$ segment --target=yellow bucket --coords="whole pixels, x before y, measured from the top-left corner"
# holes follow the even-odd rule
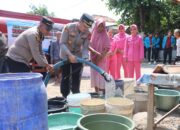
[[[94,99],[90,99],[82,100],[80,103],[81,113],[85,115],[89,114],[98,113],[104,113],[105,111],[105,100],[96,98],[92,98]]]
[[[109,113],[111,113],[125,116],[131,118],[132,118],[133,114],[134,102],[132,100],[125,98],[116,97],[112,97],[112,98],[107,99],[105,104],[106,108],[106,111]]]

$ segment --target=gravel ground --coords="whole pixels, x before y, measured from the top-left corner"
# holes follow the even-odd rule
[[[162,128],[159,130],[163,129],[161,130],[180,130],[180,107],[179,109],[175,111],[166,118],[156,126],[159,128]],[[157,114],[155,118],[155,121],[162,117],[165,113],[166,114],[167,113],[159,110],[156,111]]]
[[[156,130],[180,130],[180,109],[179,109],[175,111],[159,123],[155,129]],[[147,121],[147,112],[140,112],[138,113],[133,116],[133,120],[135,121],[136,126],[135,130],[146,130],[147,124],[146,119]],[[159,110],[156,110],[155,114],[155,118],[154,121],[156,121],[161,118],[161,117],[165,114],[167,113]]]

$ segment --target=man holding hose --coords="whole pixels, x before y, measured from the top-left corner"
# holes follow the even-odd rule
[[[94,21],[92,17],[93,16],[91,16],[87,14],[83,14],[80,19],[80,21],[67,24],[64,28],[62,32],[61,40],[60,41],[61,45],[60,50],[60,56],[61,60],[66,59],[70,60],[70,64],[65,64],[67,65],[62,66],[62,71],[61,90],[62,96],[66,98],[69,93],[71,88],[72,93],[78,93],[80,92],[79,87],[80,89],[80,82],[82,73],[83,65],[82,63],[77,63],[76,58],[77,57],[83,58],[84,59],[88,59],[89,55],[88,54],[89,43],[90,37],[89,39],[90,33],[88,29],[92,26],[92,25]],[[70,82],[70,77],[72,80],[72,82]]]

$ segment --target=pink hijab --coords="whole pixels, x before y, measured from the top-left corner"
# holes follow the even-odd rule
[[[135,24],[133,24],[129,27],[132,29],[133,28],[137,29],[137,25]]]
[[[119,36],[121,39],[121,37],[125,37],[125,25],[124,24],[120,24],[119,27],[119,29],[120,31],[120,28],[122,28],[124,32],[121,32],[119,31]]]
[[[121,28],[125,31],[123,32],[118,31],[120,32],[114,36],[114,40],[119,40],[126,37],[127,33],[126,35],[125,29],[125,25],[124,24],[120,24],[118,28],[119,28],[120,31],[120,27]]]
[[[130,27],[130,29],[134,29],[138,30],[138,29],[136,24],[132,24]],[[131,34],[132,36],[133,37],[137,36],[138,32],[135,33],[137,34]]]
[[[95,49],[97,51],[101,53],[105,50],[103,49],[109,49],[110,47],[110,42],[106,29],[105,25],[105,21],[102,19],[98,19],[96,23],[95,22],[95,27],[93,29],[91,38],[90,42],[91,40],[91,47]],[[104,28],[103,32],[99,33],[98,30],[98,26],[101,24],[103,24]]]

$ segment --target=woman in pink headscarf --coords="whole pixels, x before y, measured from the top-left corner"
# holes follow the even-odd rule
[[[121,78],[120,72],[121,68],[121,66],[123,66],[124,72],[124,77],[127,78],[128,76],[128,70],[127,63],[124,58],[123,56],[124,54],[124,50],[126,39],[127,41],[128,34],[125,33],[125,26],[122,24],[120,24],[119,27],[119,33],[114,36],[113,38],[116,45],[117,53],[116,51],[117,61],[117,66],[116,71],[117,69],[116,74],[118,79]]]
[[[105,71],[107,71],[107,67],[106,60],[107,60],[106,55],[109,50],[110,46],[110,42],[108,37],[105,25],[105,21],[101,19],[99,19],[95,24],[95,26],[92,32],[92,34],[90,43],[90,47],[92,47],[97,53],[96,53],[91,49],[90,48],[91,54],[91,61]],[[91,86],[94,87],[95,87],[96,92],[103,91],[104,94],[105,81],[102,76],[95,71],[96,70],[91,69]]]
[[[126,41],[124,52],[125,52],[124,54],[124,58],[125,56],[126,60],[128,63],[129,77],[132,78],[134,77],[134,70],[136,74],[136,81],[141,75],[141,62],[143,61],[144,57],[144,47],[142,38],[139,34],[138,36],[138,30],[136,25],[134,24],[133,23],[130,27],[131,34],[127,39],[127,43]]]
[[[108,68],[107,66],[108,70],[106,71],[112,75],[114,79],[117,79],[116,72],[116,70],[117,66],[116,68],[117,64],[116,51],[116,45],[113,39],[113,34],[112,29],[110,29],[108,30],[108,34],[110,41],[110,49],[107,55],[107,64]]]

